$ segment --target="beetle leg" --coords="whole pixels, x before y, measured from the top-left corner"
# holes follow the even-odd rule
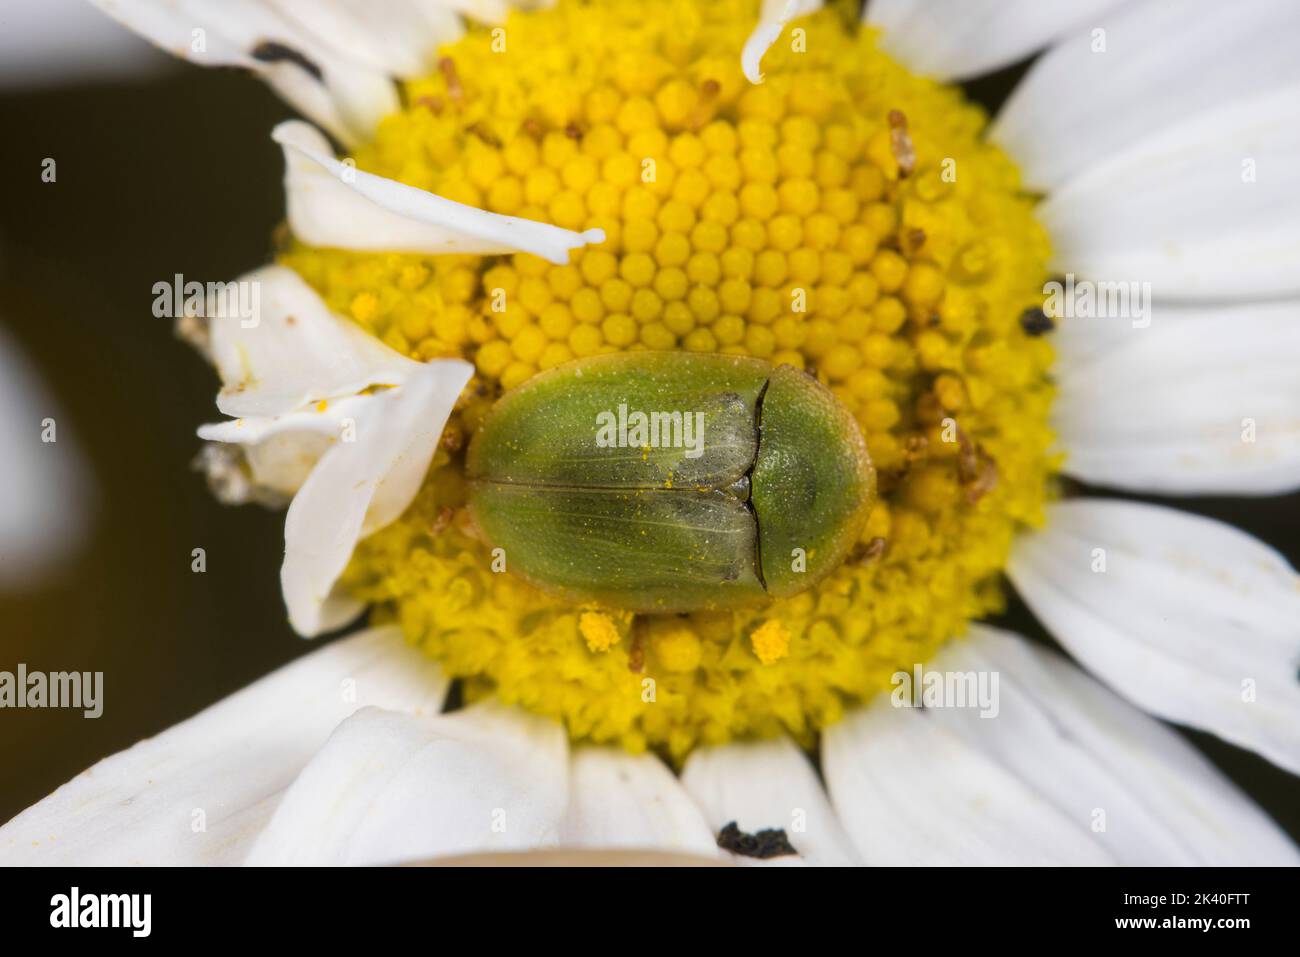
[[[646,623],[643,615],[636,615],[633,620],[632,631],[632,638],[628,656],[628,668],[630,672],[639,674],[644,672],[644,651]]]
[[[864,545],[858,544],[850,558],[853,563],[862,566],[870,565],[883,557],[887,547],[887,540],[882,537],[875,537]]]
[[[443,506],[439,510],[434,519],[430,524],[428,531],[430,535],[438,535],[451,525],[452,521],[455,516],[454,510],[448,506]]]
[[[996,486],[998,478],[998,471],[995,461],[977,443],[973,442],[965,432],[958,429],[958,439],[960,444],[958,462],[958,477],[966,492],[967,498],[970,504],[975,504]]]

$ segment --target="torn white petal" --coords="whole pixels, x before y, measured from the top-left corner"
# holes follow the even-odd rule
[[[281,582],[292,626],[301,634],[312,635],[343,625],[361,609],[357,603],[333,590],[359,539],[397,518],[417,492],[434,453],[438,439],[460,393],[474,370],[465,362],[450,360],[422,365],[402,386],[371,395],[355,420],[350,441],[338,440],[325,452],[295,496],[286,519],[284,563],[281,570]]]
[[[776,43],[787,24],[792,20],[816,12],[823,4],[823,0],[764,0],[758,23],[747,40],[742,51],[742,70],[751,83],[762,83],[764,78],[761,68],[761,61],[766,52]]]
[[[260,483],[254,476],[242,447],[211,441],[205,443],[191,464],[193,468],[205,475],[210,492],[218,502],[224,505],[240,505],[256,503],[269,508],[281,509],[288,506],[291,495]]]
[[[442,429],[473,368],[460,360],[441,360],[423,364],[405,358],[330,311],[319,297],[294,271],[275,266],[244,276],[260,303],[253,320],[234,314],[209,318],[209,346],[225,384],[217,405],[239,419],[200,428],[200,438],[243,446],[247,467],[258,486],[274,494],[294,497],[286,521],[286,551],[281,580],[292,625],[302,634],[312,635],[344,625],[362,610],[362,604],[332,591],[358,540],[396,519],[411,501],[424,478]]]
[[[233,416],[262,416],[283,414],[320,400],[353,395],[369,387],[399,385],[420,365],[392,350],[348,320],[331,312],[317,293],[292,269],[271,265],[242,276],[236,283],[244,285],[240,300],[257,304],[253,317],[232,315],[209,317],[209,351],[224,384],[216,404],[223,413]]]
[[[363,172],[334,158],[324,137],[307,123],[290,120],[276,127],[272,137],[285,148],[288,220],[296,237],[315,246],[399,252],[493,254],[528,252],[560,265],[568,262],[570,249],[604,242],[604,231],[595,228],[579,233],[547,224],[491,213],[386,178]]]
[[[336,400],[277,416],[245,418],[201,426],[197,435],[206,441],[240,447],[242,466],[257,489],[287,499],[296,493],[320,459],[336,441],[346,438],[356,421],[364,417],[374,396],[362,395]]]

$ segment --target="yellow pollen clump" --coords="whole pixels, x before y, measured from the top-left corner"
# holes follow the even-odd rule
[[[614,623],[608,616],[595,612],[587,612],[582,614],[579,623],[579,631],[592,652],[606,652],[619,641],[620,635]]]
[[[291,244],[280,253],[336,309],[394,349],[415,359],[460,356],[476,365],[425,484],[405,517],[361,542],[344,582],[463,682],[468,699],[489,694],[563,721],[572,737],[682,757],[699,744],[784,733],[806,743],[847,708],[889,688],[891,675],[925,660],[972,619],[1002,609],[1001,574],[1016,530],[1041,522],[1054,468],[1049,427],[1051,346],[1021,327],[1021,315],[1039,303],[1050,249],[1012,163],[983,137],[988,118],[956,89],[909,74],[835,6],[791,24],[806,32],[797,50],[788,29],[764,58],[765,83],[751,86],[740,71],[740,52],[757,19],[760,0],[560,0],[551,9],[510,13],[504,51],[478,27],[439,52],[446,67],[406,85],[403,108],[354,157],[359,167],[487,210],[581,230],[599,226],[607,239],[558,266],[532,255],[446,256],[352,252]],[[857,418],[878,472],[880,498],[849,561],[811,590],[752,609],[657,618],[571,606],[492,566],[491,552],[464,520],[463,448],[501,392],[572,358],[641,349],[722,352],[793,365],[818,377]]]
[[[778,620],[769,620],[753,632],[750,637],[755,655],[765,665],[769,665],[787,656],[790,645],[790,634]]]
[[[676,673],[689,673],[699,668],[702,658],[702,647],[700,639],[693,628],[683,620],[675,618],[648,618],[650,636],[650,647],[656,659],[665,670]]]

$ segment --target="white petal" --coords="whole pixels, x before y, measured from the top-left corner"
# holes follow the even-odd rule
[[[285,148],[288,219],[295,236],[315,246],[403,252],[493,254],[530,252],[557,264],[567,264],[570,249],[604,242],[604,232],[597,228],[578,233],[547,224],[487,212],[348,166],[333,158],[325,138],[307,123],[292,120],[276,126],[272,137]]]
[[[573,752],[570,774],[569,805],[560,830],[560,843],[566,847],[677,850],[712,857],[718,853],[714,837],[695,805],[663,762],[653,755],[632,755],[620,749],[605,747],[582,747]]]
[[[247,859],[249,865],[387,864],[483,850],[521,850],[555,845],[567,797],[567,741],[559,723],[492,704],[437,717],[419,717],[366,708],[344,722],[292,785]]]
[[[286,508],[293,494],[305,479],[311,467],[323,451],[312,447],[310,438],[296,446],[306,460],[298,461],[293,449],[288,449],[278,460],[269,456],[265,483],[255,476],[242,447],[215,441],[205,443],[192,463],[192,467],[205,474],[210,492],[222,505],[240,505],[256,503],[275,509]],[[269,448],[290,440],[286,437],[267,443]]]
[[[241,446],[251,486],[241,500],[256,499],[259,493],[269,491],[287,502],[303,485],[321,458],[351,425],[363,419],[378,399],[370,394],[329,401],[323,410],[318,406],[277,416],[238,419],[199,427],[197,434],[206,441]],[[229,462],[217,459],[210,463],[219,470],[229,467]]]
[[[405,78],[415,78],[433,72],[438,46],[459,39],[464,33],[464,24],[450,5],[439,2],[418,3],[411,0],[269,0],[269,5],[297,25],[317,42],[335,51],[349,61],[382,74],[390,74]]]
[[[985,718],[974,708],[936,708],[928,711],[932,718],[1018,776],[1090,833],[1121,864],[1137,866],[1264,865],[1300,865],[1300,855],[1279,828],[1178,734],[1140,712],[1055,653],[995,629],[975,625],[969,638],[951,643],[926,669],[932,672],[997,675],[996,716]]]
[[[751,83],[762,83],[764,78],[761,68],[761,60],[768,50],[776,43],[787,24],[792,20],[814,13],[823,6],[823,0],[763,0],[759,21],[747,40],[742,51],[742,70]]]
[[[1131,287],[1114,287],[1117,298],[1106,297],[1104,305],[1090,307],[1091,315],[1061,316],[1054,312],[1053,292],[1045,297],[1046,311],[1057,316],[1057,327],[1052,334],[1057,353],[1057,363],[1053,370],[1063,379],[1131,341],[1134,336],[1144,334],[1159,316],[1162,322],[1174,307],[1167,304],[1157,304],[1141,296],[1140,288]],[[1070,301],[1068,294],[1061,299],[1062,306]],[[1128,296],[1129,308],[1124,306],[1124,296]],[[1092,301],[1097,304],[1100,297]],[[1051,280],[1059,285],[1059,280]]]
[[[1083,825],[1069,817],[1027,783],[936,720],[928,709],[893,707],[887,692],[830,728],[823,735],[823,770],[832,801],[841,821],[867,865],[1091,865],[1114,863]]]
[[[13,340],[0,327],[0,449],[4,449],[4,464],[0,471],[0,589],[27,589],[65,565],[84,545],[91,528],[95,494],[89,464],[81,452],[72,422],[64,416],[42,381]]]
[[[321,298],[293,271],[273,265],[241,279],[261,295],[255,324],[237,315],[209,319],[209,347],[225,385],[217,403],[224,412],[246,417],[199,429],[200,438],[244,446],[253,484],[282,496],[295,496],[286,520],[286,552],[281,579],[291,623],[303,635],[314,635],[347,624],[364,606],[333,591],[358,540],[398,518],[422,484],[442,429],[473,369],[468,363],[445,359],[423,364],[407,359],[328,310]]]
[[[208,319],[210,351],[224,385],[216,404],[223,413],[233,416],[263,416],[283,414],[322,400],[354,395],[370,387],[399,385],[420,366],[396,352],[346,319],[331,312],[317,293],[294,271],[282,266],[269,266],[239,277],[241,302],[258,306],[252,319],[231,314]]]
[[[285,531],[286,556],[281,571],[281,581],[291,624],[300,634],[313,635],[342,626],[358,614],[362,606],[349,597],[335,592],[334,585],[346,566],[358,540],[398,518],[421,486],[442,430],[473,369],[466,362],[450,361],[424,364],[400,387],[374,394],[355,420],[353,441],[337,440],[317,463],[289,506]]]
[[[85,866],[225,864],[239,863],[269,818],[283,791],[341,721],[359,707],[373,705],[414,712],[438,713],[448,685],[435,664],[407,645],[397,628],[368,630],[330,644],[286,666],[207,709],[196,716],[100,762],[0,828],[0,858],[4,863]],[[207,829],[194,829],[200,819]]]
[[[746,833],[775,828],[784,829],[792,846],[799,852],[799,860],[809,865],[840,866],[859,864],[859,858],[839,823],[824,790],[806,756],[791,740],[783,739],[741,743],[695,750],[682,771],[682,783],[703,811],[710,827],[717,832],[733,821]],[[785,863],[789,858],[774,858],[770,863]]]
[[[1103,14],[1120,5],[1121,0],[871,0],[865,11],[865,22],[882,29],[882,46],[916,72],[945,79],[961,80],[1011,64],[1064,37],[1086,31]]]
[[[385,72],[366,64],[354,62],[260,0],[92,0],[107,14],[175,56],[206,66],[238,66],[257,72],[294,106],[346,144],[367,140],[380,119],[400,107],[395,88]]]
[[[1223,3],[1218,0],[1183,0],[1177,3],[1134,3],[1119,7],[1044,56],[1018,86],[993,127],[993,137],[1017,159],[1028,185],[1043,192],[1055,189],[1153,134],[1199,114],[1300,82],[1300,59],[1295,52],[1300,39],[1300,6],[1290,0],[1253,0],[1249,3]],[[1094,52],[1093,27],[1105,29],[1105,52]],[[1220,129],[1221,136],[1230,143],[1231,125]],[[1241,152],[1227,175],[1239,172]]]
[[[503,23],[511,6],[523,9],[542,8],[554,5],[555,0],[490,0],[425,0],[425,2],[444,3],[469,18],[485,24]]]
[[[1300,165],[1294,161],[1300,150],[1300,84],[1195,116],[1152,136],[1092,167],[1054,192],[1039,208],[1039,218],[1052,237],[1056,268],[1094,280],[1149,282],[1158,300],[1257,299],[1300,294]]]
[[[1107,326],[1120,332],[1119,340],[1101,353],[1071,356],[1065,339],[1057,374],[1061,394],[1053,411],[1058,435],[1067,453],[1066,472],[1090,483],[1167,494],[1278,494],[1300,486],[1300,302],[1197,308],[1158,307],[1151,327],[1136,329],[1124,321],[1076,319],[1063,325]]]
[[[1254,750],[1292,772],[1300,772],[1300,684],[1296,679],[1300,656],[1300,579],[1281,555],[1250,536],[1220,522],[1161,507],[1125,502],[1081,499],[1058,504],[1049,509],[1046,530],[1020,539],[1007,571],[1034,612],[1078,661],[1118,692],[1152,714],[1212,732],[1229,741]]]

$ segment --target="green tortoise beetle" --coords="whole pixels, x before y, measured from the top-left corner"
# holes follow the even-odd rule
[[[802,371],[750,358],[710,354],[636,352],[574,360],[540,374],[503,396],[486,416],[468,449],[469,506],[475,526],[492,547],[504,549],[507,567],[546,592],[573,601],[653,614],[729,608],[802,592],[838,566],[856,541],[875,498],[875,472],[856,421],[825,387]]]

